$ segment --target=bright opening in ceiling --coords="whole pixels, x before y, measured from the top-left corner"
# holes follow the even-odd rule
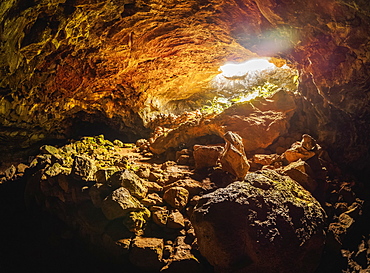
[[[250,73],[255,73],[264,70],[277,68],[274,64],[270,62],[266,59],[253,59],[247,61],[243,63],[238,64],[232,63],[226,64],[220,67],[221,72],[223,73],[221,75],[227,78],[237,77],[241,77],[246,75]]]
[[[218,113],[234,104],[253,100],[258,97],[267,97],[271,96],[279,90],[282,89],[293,92],[297,92],[298,75],[297,71],[285,65],[278,67],[267,58],[261,58],[259,59],[252,59],[239,64],[231,63],[226,64],[220,67],[221,73],[216,76],[211,82],[212,96],[200,110],[204,113]]]

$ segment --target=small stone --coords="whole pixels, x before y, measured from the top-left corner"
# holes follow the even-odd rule
[[[169,215],[167,222],[167,227],[169,228],[176,229],[180,229],[185,227],[184,217],[183,216],[178,210],[173,210]]]
[[[99,169],[95,174],[96,181],[99,183],[108,184],[108,182],[110,178],[113,174],[119,170],[117,167],[107,167],[105,168]]]
[[[24,173],[27,168],[29,168],[29,166],[25,164],[21,163],[17,165],[17,173]]]
[[[189,193],[189,191],[182,187],[172,187],[165,191],[163,198],[166,202],[174,208],[176,208],[180,210],[185,207],[188,201]]]
[[[121,148],[124,146],[123,142],[117,139],[116,138],[113,142],[113,144]]]
[[[165,191],[173,187],[182,187],[188,190],[190,196],[194,196],[194,195],[198,194],[204,190],[203,186],[197,181],[193,179],[189,178],[187,178],[178,180],[177,181],[163,187],[164,192]]]
[[[156,210],[152,212],[152,218],[154,223],[162,227],[165,227],[167,224],[169,212],[168,210],[162,207],[161,208],[161,209]]]
[[[163,199],[156,193],[151,193],[147,195],[146,198],[142,199],[140,202],[144,205],[146,206],[161,205],[163,204]]]
[[[72,167],[72,174],[76,177],[85,181],[90,181],[94,180],[94,176],[96,171],[96,166],[94,160],[85,156],[76,156],[74,159]]]
[[[159,183],[153,182],[143,181],[145,182],[143,182],[145,186],[148,190],[150,192],[159,192],[163,191],[163,187],[158,184]]]
[[[150,175],[150,169],[148,168],[141,168],[135,173],[141,178],[148,179]]]
[[[10,166],[10,167],[6,169],[4,173],[5,173],[5,176],[7,180],[10,180],[15,176],[16,172],[17,171],[15,166],[13,165]]]
[[[145,224],[151,216],[151,212],[146,208],[140,208],[140,209],[133,211],[129,212],[129,213],[124,219],[123,224],[127,227],[129,231],[133,232],[138,235],[138,234],[142,233],[142,230]]]
[[[130,262],[134,265],[143,270],[152,271],[158,271],[163,265],[162,261],[163,251],[164,244],[163,239],[159,238],[135,237],[132,242],[131,249],[129,255]]]

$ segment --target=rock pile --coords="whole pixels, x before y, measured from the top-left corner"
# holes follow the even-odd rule
[[[82,235],[91,242],[109,252],[113,259],[119,260],[125,257],[134,265],[144,270],[161,270],[168,272],[174,272],[173,267],[188,265],[197,270],[201,270],[201,266],[193,253],[196,246],[194,231],[187,215],[187,211],[190,206],[189,201],[209,187],[191,178],[187,167],[178,165],[174,162],[166,162],[162,164],[151,164],[140,162],[141,155],[128,145],[124,145],[118,141],[112,142],[105,140],[103,136],[96,137],[86,137],[81,140],[67,145],[61,148],[56,148],[52,146],[42,146],[40,154],[29,164],[34,174],[28,183],[28,199],[35,197],[38,204],[55,214],[71,226],[79,230]]]
[[[34,202],[57,216],[83,236],[88,242],[108,255],[110,259],[121,262],[127,261],[141,270],[173,272],[201,272],[208,263],[204,262],[204,256],[219,272],[277,272],[289,272],[293,268],[302,272],[312,272],[317,267],[324,244],[325,213],[320,205],[311,194],[320,200],[329,217],[329,234],[326,253],[342,251],[354,268],[360,265],[352,260],[363,256],[364,247],[359,247],[356,251],[349,247],[343,248],[348,242],[348,235],[355,233],[363,202],[354,195],[350,185],[329,182],[327,175],[334,172],[330,160],[325,152],[310,135],[303,135],[299,142],[290,137],[280,138],[265,149],[245,154],[241,139],[236,133],[228,132],[225,137],[226,144],[208,145],[195,145],[191,147],[183,147],[174,152],[176,162],[158,158],[149,153],[148,141],[138,141],[137,145],[107,141],[103,136],[87,137],[59,148],[47,145],[40,148],[40,152],[29,165],[13,165],[0,175],[4,181],[12,181],[27,169],[27,201],[30,206]],[[224,156],[230,150],[234,156]]]

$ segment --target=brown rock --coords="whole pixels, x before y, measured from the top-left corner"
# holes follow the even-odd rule
[[[168,217],[167,223],[167,227],[170,228],[175,229],[179,229],[184,228],[185,224],[184,218],[182,214],[177,210],[172,210],[174,211],[171,211]]]
[[[169,212],[166,208],[160,207],[152,211],[152,216],[153,222],[160,226],[165,227],[167,224],[169,213]]]
[[[130,248],[129,258],[132,264],[143,270],[154,271],[158,271],[163,265],[162,261],[163,249],[164,244],[163,239],[159,238],[135,237],[132,242],[131,249]]]
[[[86,181],[93,180],[94,180],[94,176],[96,171],[96,166],[94,160],[88,157],[84,156],[75,156],[72,167],[72,172],[71,172],[75,177]]]
[[[195,168],[199,170],[200,169],[212,167],[217,165],[218,160],[223,150],[223,147],[219,146],[210,146],[198,145],[194,145],[193,150],[193,154],[195,162]]]
[[[191,197],[199,193],[204,190],[204,189],[201,183],[191,178],[184,178],[186,179],[181,179],[174,182],[163,187],[164,192],[165,191],[173,187],[182,187],[189,191],[189,196]]]
[[[301,142],[295,142],[291,147],[282,154],[282,158],[284,158],[286,159],[288,163],[296,161],[300,159],[305,160],[307,160],[315,155],[315,152],[311,151],[307,151],[306,149],[302,147]]]
[[[159,192],[163,191],[163,187],[158,184],[159,183],[153,182],[143,181],[143,182],[145,186],[148,190],[150,192]]]
[[[271,155],[263,154],[255,154],[252,159],[252,162],[255,163],[263,165],[271,165],[278,160],[279,160],[280,157],[276,154],[269,154]]]
[[[156,193],[149,193],[144,199],[140,200],[141,203],[146,206],[161,205],[163,204],[163,199]]]
[[[290,163],[289,165],[283,168],[283,174],[288,176],[299,183],[304,188],[312,193],[314,192],[318,185],[318,184],[314,178],[312,177],[313,173],[309,165],[304,161],[300,159],[298,161]]]
[[[182,187],[173,187],[171,188],[170,188],[166,191],[165,192],[163,197],[164,201],[165,201],[174,208],[176,208],[180,210],[185,207],[188,201],[189,195],[189,191]]]
[[[112,192],[112,193],[105,198],[101,204],[101,208],[103,212],[107,219],[111,220],[122,217],[126,215],[131,211],[142,207],[138,200],[131,196],[130,192],[124,187],[120,187]]]
[[[161,272],[172,273],[182,273],[189,272],[198,273],[203,272],[202,267],[199,262],[192,253],[192,247],[185,242],[185,236],[180,236],[176,238],[172,254],[168,260],[167,264],[161,269]]]
[[[243,180],[248,171],[250,166],[246,157],[242,140],[240,136],[236,134],[229,131],[224,136],[226,143],[224,150],[220,158],[221,165],[223,170],[235,175],[238,180]]]
[[[128,189],[132,195],[136,197],[141,199],[145,197],[148,191],[143,182],[136,174],[128,170],[123,170],[125,171],[119,171],[115,173],[111,176],[110,181],[109,181],[113,188],[124,187]]]

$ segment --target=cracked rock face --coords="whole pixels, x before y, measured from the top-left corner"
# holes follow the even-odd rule
[[[39,0],[31,1],[3,0],[0,5],[0,79],[0,112],[1,138],[6,144],[4,150],[24,149],[35,143],[49,139],[70,138],[79,126],[81,121],[90,124],[98,122],[123,134],[134,134],[133,139],[148,134],[146,126],[150,119],[160,113],[191,105],[191,99],[202,97],[213,77],[219,73],[219,67],[229,61],[238,62],[260,56],[270,56],[286,60],[300,72],[300,97],[294,127],[304,129],[318,140],[332,147],[331,151],[344,162],[354,162],[354,167],[365,168],[364,160],[367,156],[370,128],[367,122],[370,116],[368,90],[370,80],[367,72],[369,65],[369,6],[365,0],[358,0],[350,2],[339,0],[314,0],[309,2],[302,0],[211,1],[111,0],[101,1],[69,0],[47,1]]]

